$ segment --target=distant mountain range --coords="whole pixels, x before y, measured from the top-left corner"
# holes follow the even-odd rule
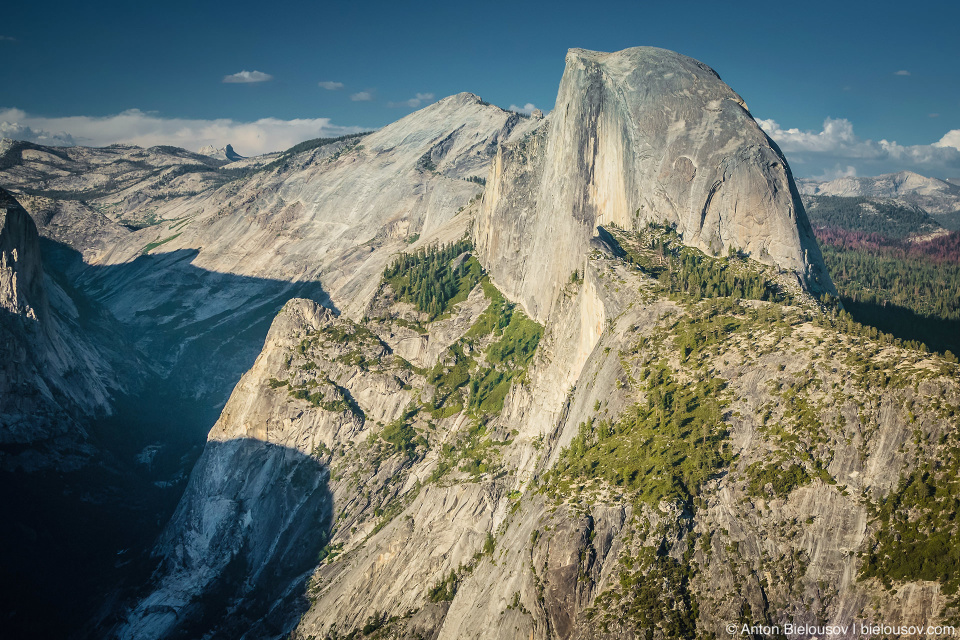
[[[797,179],[797,185],[806,206],[811,209],[817,209],[818,197],[869,198],[873,204],[901,207],[915,211],[918,207],[928,214],[942,227],[953,230],[960,229],[960,179],[943,180],[927,177],[908,171],[872,177],[848,177],[827,181],[819,181],[812,179]]]

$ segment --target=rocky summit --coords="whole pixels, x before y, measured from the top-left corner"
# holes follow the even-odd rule
[[[219,413],[198,456],[177,448],[173,420],[151,422],[151,446],[133,453],[145,465],[165,446],[181,473],[155,481],[162,522],[117,550],[117,582],[77,620],[81,636],[124,638],[717,638],[732,625],[942,624],[959,615],[957,546],[960,374],[955,359],[857,323],[840,307],[789,167],[737,94],[703,63],[663,49],[640,47],[615,53],[569,50],[554,111],[525,118],[465,93],[451,96],[372,133],[311,141],[270,157],[237,159],[164,148],[52,149],[4,142],[0,176],[31,216],[5,195],[0,281],[6,342],[29,367],[4,368],[2,409],[48,390],[76,428],[94,427],[121,394],[135,405],[154,384]],[[129,456],[122,431],[91,428],[72,445],[91,459]],[[70,330],[75,373],[58,378],[41,362]],[[68,299],[103,314],[99,330],[68,322]],[[138,158],[135,174],[116,171],[116,156]],[[104,335],[106,325],[127,346],[122,358]],[[45,456],[41,446],[24,440],[16,451]]]
[[[491,174],[491,184],[475,229],[479,252],[490,266],[492,277],[539,319],[546,318],[567,275],[579,267],[598,224],[633,229],[651,222],[672,225],[687,244],[717,256],[741,248],[759,261],[795,272],[805,286],[819,293],[833,290],[785,159],[752,118],[743,99],[721,81],[716,72],[696,60],[662,49],[640,47],[611,54],[571,49],[554,109],[533,134],[511,145],[502,145]]]

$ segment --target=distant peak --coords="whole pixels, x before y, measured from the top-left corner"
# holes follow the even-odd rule
[[[231,144],[227,144],[224,150],[227,159],[232,160],[239,160],[244,159],[244,157],[236,153],[233,148]]]
[[[226,144],[226,146],[222,148],[218,148],[213,145],[205,145],[198,150],[199,154],[222,160],[233,161],[243,160],[245,157],[238,154],[233,148],[231,144]]]
[[[480,97],[473,93],[469,92],[462,92],[460,93],[449,96],[438,101],[437,104],[451,104],[462,105],[483,104],[484,102]]]

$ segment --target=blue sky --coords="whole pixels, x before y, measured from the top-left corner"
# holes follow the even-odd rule
[[[5,136],[100,145],[119,140],[146,144],[162,141],[189,147],[233,142],[240,154],[281,149],[300,139],[382,126],[435,99],[469,90],[500,106],[552,108],[568,47],[611,51],[643,44],[673,49],[709,64],[746,100],[753,114],[782,146],[798,176],[872,174],[906,168],[941,177],[960,177],[960,2],[803,3],[659,2],[652,3],[593,0],[586,2],[358,2],[284,3],[280,2],[22,3],[6,7],[0,29],[0,118]]]

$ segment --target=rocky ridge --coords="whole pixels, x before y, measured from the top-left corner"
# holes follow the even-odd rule
[[[872,177],[846,177],[824,182],[810,179],[799,180],[798,185],[803,195],[840,196],[846,197],[865,196],[883,198],[890,198],[902,203],[921,207],[936,218],[960,212],[960,186],[947,181],[926,177],[910,171],[904,171],[896,173]]]
[[[555,114],[502,136],[480,205],[468,191],[444,201],[460,215],[430,207],[410,210],[421,232],[407,252],[454,240],[471,228],[486,278],[435,318],[381,279],[387,256],[329,281],[332,300],[349,300],[339,316],[306,299],[289,301],[274,321],[263,351],[232,394],[172,520],[155,551],[159,563],[147,597],[132,603],[115,633],[121,637],[170,637],[178,633],[222,637],[291,637],[578,638],[720,635],[730,621],[773,624],[942,621],[955,613],[955,583],[932,567],[892,567],[890,558],[937,551],[903,546],[912,521],[953,531],[946,514],[956,497],[949,472],[957,466],[958,371],[956,365],[854,323],[840,312],[818,306],[810,294],[831,290],[783,157],[755,127],[742,101],[701,64],[659,49],[606,54],[571,50]],[[477,176],[479,148],[447,158],[445,141],[413,116],[362,141],[364,162],[386,151],[386,138],[430,142],[426,152],[404,154],[426,178],[446,170]],[[708,133],[690,138],[683,123],[644,117],[658,99],[677,102]],[[906,488],[923,474],[937,500],[916,499]],[[442,102],[472,111],[475,97],[463,94]],[[911,503],[910,517],[891,514],[891,504]],[[384,241],[371,254],[405,246]],[[345,244],[364,236],[343,234]]]

